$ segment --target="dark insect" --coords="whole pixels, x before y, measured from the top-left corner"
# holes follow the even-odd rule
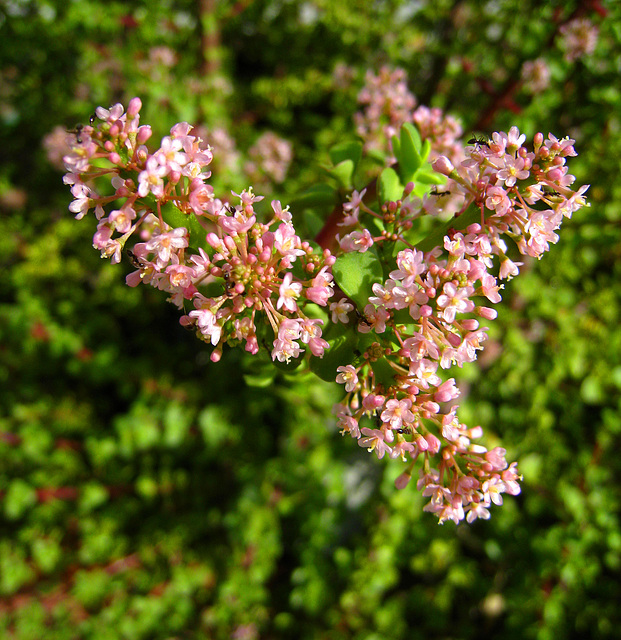
[[[396,432],[400,434],[409,434],[411,433],[411,429],[408,427],[404,427],[406,428],[401,428],[395,429]]]
[[[430,195],[438,197],[442,197],[445,196],[450,195],[450,191],[438,191],[437,187],[434,187],[430,190],[429,195]]]
[[[92,126],[96,118],[96,113],[94,113],[90,116],[89,120],[89,124]]]
[[[227,297],[231,297],[235,295],[234,286],[235,288],[235,283],[231,281],[230,276],[230,272],[224,272],[222,276],[225,282],[225,294]]]
[[[145,266],[143,261],[142,260],[142,259],[137,256],[136,256],[134,252],[128,249],[126,249],[126,253],[129,259],[131,264],[136,268],[142,268]]]
[[[82,131],[84,129],[84,125],[80,124],[77,124],[74,129],[66,131],[68,132],[68,133],[77,135],[76,136],[76,141],[79,145],[83,142],[81,137]]]
[[[489,139],[484,137],[485,136],[479,136],[475,134],[473,134],[473,136],[468,140],[468,144],[470,144],[478,147],[479,146],[484,146],[489,147],[490,141]]]

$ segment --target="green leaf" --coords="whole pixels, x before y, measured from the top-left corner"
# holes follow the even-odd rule
[[[337,189],[329,185],[321,183],[313,186],[294,197],[291,203],[293,207],[306,208],[322,206],[334,206],[338,201]]]
[[[398,161],[399,171],[402,182],[406,184],[415,180],[416,173],[423,163],[423,159],[420,152],[421,148],[421,141],[420,136],[416,128],[410,123],[406,123],[401,128],[400,137],[399,152],[396,156]]]
[[[393,168],[389,167],[383,170],[380,175],[378,181],[378,189],[380,204],[384,204],[386,202],[399,200],[403,195],[404,186],[400,181],[398,174]]]
[[[197,251],[199,247],[204,246],[207,232],[198,221],[193,213],[186,214],[182,212],[171,203],[167,203],[161,210],[164,221],[173,228],[178,228],[183,227],[187,229],[189,234],[189,247]]]
[[[244,383],[249,387],[262,388],[266,388],[272,385],[274,379],[276,374],[276,370],[274,367],[271,371],[263,371],[257,374],[243,374]]]
[[[423,162],[426,162],[428,158],[429,154],[431,150],[431,144],[428,138],[423,143],[420,151],[421,157]]]
[[[310,359],[310,370],[324,381],[335,382],[338,367],[351,363],[357,355],[356,351],[358,342],[358,337],[356,332],[340,324],[339,329],[342,327],[344,332],[331,339],[327,340],[330,346],[324,353],[323,358],[314,357]]]
[[[335,166],[346,160],[351,160],[354,165],[354,169],[356,168],[361,159],[363,146],[361,142],[357,141],[346,141],[333,146],[329,151],[330,159]]]
[[[347,158],[327,171],[338,183],[343,189],[350,190],[352,186],[353,175],[355,168],[354,162]]]
[[[348,253],[338,257],[332,269],[335,280],[344,293],[352,299],[361,310],[363,310],[372,294],[372,285],[383,281],[383,272],[381,262],[373,249],[363,253],[355,252]]]
[[[423,183],[426,185],[444,185],[447,181],[446,177],[432,170],[430,166],[428,168],[422,169],[422,168],[417,172],[416,177],[416,183]]]
[[[382,358],[375,361],[371,364],[375,377],[376,383],[380,384],[387,388],[395,383],[394,377],[395,371],[389,364],[388,360]]]

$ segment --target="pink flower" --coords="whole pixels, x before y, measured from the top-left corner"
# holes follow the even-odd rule
[[[289,258],[290,262],[293,262],[299,256],[305,255],[305,251],[301,247],[301,243],[300,238],[296,235],[294,227],[289,223],[281,223],[274,234],[274,247],[281,255]]]
[[[487,297],[490,302],[497,303],[501,301],[502,299],[498,292],[502,285],[498,285],[495,277],[491,273],[486,273],[481,279],[481,292]]]
[[[466,519],[468,523],[471,523],[478,518],[486,520],[490,518],[490,513],[488,509],[490,505],[488,502],[473,502],[467,507],[468,511]]]
[[[301,332],[301,336],[300,338],[303,343],[308,344],[309,349],[314,356],[319,357],[323,357],[325,349],[329,347],[329,343],[325,340],[321,338],[321,329],[320,325],[324,322],[320,319],[313,319],[307,318],[302,320],[300,324]]]
[[[410,285],[406,287],[395,286],[392,290],[393,298],[390,308],[401,309],[408,308],[410,316],[415,320],[420,319],[420,308],[427,303],[429,299],[424,290],[419,287],[417,283],[412,281]]]
[[[506,450],[500,447],[496,447],[485,454],[485,459],[491,464],[493,471],[501,471],[507,468],[507,463],[505,459]]]
[[[412,401],[408,399],[401,400],[391,399],[386,402],[386,407],[381,415],[381,421],[390,425],[391,429],[398,429],[413,422],[414,420],[414,415],[410,410],[412,405]]]
[[[277,359],[281,362],[288,362],[292,358],[296,358],[303,352],[296,340],[300,338],[301,330],[299,320],[285,318],[279,325],[278,333],[278,337],[274,340],[272,354],[273,361]]]
[[[400,457],[405,463],[406,459],[406,454],[412,457],[416,457],[416,446],[412,443],[407,441],[400,439],[393,444],[392,449],[389,453],[391,458],[395,458]]]
[[[160,165],[167,168],[167,173],[174,171],[175,172],[181,173],[183,167],[188,161],[187,155],[181,151],[182,147],[182,141],[177,138],[172,138],[167,136],[162,139],[160,149],[153,155]]]
[[[166,273],[169,277],[170,283],[173,287],[179,287],[184,289],[188,287],[192,284],[192,279],[195,275],[194,270],[187,265],[175,264],[176,265],[171,265],[166,268]]]
[[[460,393],[459,389],[456,387],[454,378],[451,378],[440,385],[439,386],[437,392],[432,396],[436,402],[448,402],[459,397]]]
[[[79,220],[84,217],[93,204],[90,198],[91,194],[91,189],[86,185],[82,183],[76,183],[71,187],[71,192],[75,199],[68,207],[71,212],[76,214],[75,218]]]
[[[505,485],[506,492],[511,495],[518,495],[521,491],[520,485],[518,484],[518,480],[522,480],[522,476],[518,474],[517,469],[517,463],[513,462],[508,468],[502,472],[501,477]]]
[[[216,316],[209,308],[202,308],[188,312],[188,317],[196,319],[196,323],[203,335],[209,338],[212,345],[216,346],[220,339],[222,332],[222,327],[218,324]]]
[[[284,306],[284,309],[292,313],[297,310],[297,305],[296,300],[299,296],[302,290],[302,284],[297,282],[292,282],[293,275],[289,271],[283,279],[279,289],[279,298],[277,302],[277,310]]]
[[[514,158],[510,155],[505,155],[503,161],[504,166],[497,172],[497,179],[505,183],[505,187],[513,187],[516,183],[517,180],[523,180],[529,177],[529,172],[525,168],[525,160],[521,157]],[[525,138],[525,136],[520,136],[520,138]]]
[[[500,279],[510,279],[515,276],[519,274],[519,266],[522,266],[523,263],[519,262],[514,262],[508,258],[505,257],[501,262],[499,275]]]
[[[347,302],[345,298],[343,298],[335,303],[330,304],[331,318],[333,323],[340,322],[346,324],[349,322],[348,313],[354,309],[353,305],[351,303]]]
[[[345,384],[345,390],[349,392],[353,391],[358,383],[358,378],[356,369],[351,365],[347,365],[345,366],[339,366],[337,369],[338,374],[336,378],[336,382],[340,384]]]
[[[395,487],[398,489],[402,489],[406,487],[409,483],[411,479],[411,474],[409,471],[405,471],[396,478],[395,483]]]
[[[362,447],[367,447],[369,452],[375,451],[376,454],[379,459],[383,458],[383,457],[386,452],[390,453],[391,449],[386,443],[384,439],[384,434],[381,430],[365,428],[360,431],[367,437],[362,438],[358,440],[358,445]]]
[[[393,290],[396,285],[394,281],[388,280],[385,287],[378,283],[372,284],[372,290],[375,295],[369,298],[369,302],[375,305],[387,308],[394,308],[394,301]]]
[[[152,193],[157,198],[161,198],[164,194],[164,183],[163,179],[169,171],[167,167],[159,164],[154,156],[150,156],[146,162],[145,169],[138,175],[138,196],[145,197],[148,193]]]
[[[124,108],[122,104],[118,103],[108,109],[101,107],[97,107],[95,111],[96,115],[100,120],[104,120],[111,124],[115,122],[120,119],[124,112]]]
[[[389,312],[380,307],[376,309],[374,305],[370,304],[365,306],[364,314],[366,322],[361,322],[358,326],[359,333],[368,333],[372,330],[378,333],[383,333],[386,329],[386,322],[389,318]]]
[[[313,302],[322,306],[326,306],[329,298],[334,294],[333,289],[334,283],[332,282],[333,278],[332,274],[328,271],[328,267],[324,266],[311,282],[311,287],[307,288],[305,293],[306,297]]]
[[[343,204],[343,210],[349,214],[344,217],[342,221],[338,223],[338,226],[351,226],[358,223],[359,209],[363,202],[363,198],[366,192],[366,188],[359,193],[355,189],[349,197],[350,201]]]
[[[466,313],[472,311],[475,305],[468,297],[473,292],[470,286],[463,287],[458,289],[456,285],[452,282],[444,283],[443,292],[437,299],[437,305],[442,311],[442,319],[446,322],[450,324],[455,320],[456,313]]]
[[[352,438],[360,438],[360,431],[358,423],[352,416],[347,415],[341,412],[338,416],[338,426],[341,430],[341,435],[345,435],[345,433],[349,433]]]
[[[136,213],[131,206],[124,206],[119,210],[115,210],[111,212],[108,219],[110,223],[114,224],[115,229],[120,233],[123,234],[127,233],[131,228],[131,221],[136,218]]]
[[[292,218],[291,214],[289,210],[289,205],[284,210],[279,200],[273,200],[271,203],[272,208],[277,219],[287,223],[291,222]]]
[[[389,275],[392,280],[403,280],[402,285],[408,287],[415,279],[419,275],[423,274],[426,269],[423,252],[410,249],[406,249],[398,253],[396,261],[399,269],[391,272]]]
[[[503,503],[502,493],[505,492],[505,485],[502,481],[499,476],[495,475],[484,482],[481,489],[484,495],[485,501],[493,503],[497,505],[502,505]]]
[[[492,186],[487,189],[485,204],[488,209],[493,210],[499,215],[503,215],[509,211],[512,205],[511,201],[508,197],[506,192],[502,187],[496,186]]]
[[[430,384],[437,387],[442,384],[442,380],[436,373],[439,364],[426,359],[421,359],[411,362],[410,367],[410,375],[415,376],[417,386],[423,389],[428,389]]]
[[[346,235],[344,238],[338,240],[340,248],[345,252],[352,252],[356,251],[362,253],[366,252],[374,243],[373,239],[367,228],[362,231],[355,231]]]
[[[565,52],[565,58],[568,62],[572,62],[580,57],[591,54],[595,49],[598,37],[598,27],[586,18],[575,18],[568,23],[561,26],[559,30],[562,37],[563,37],[561,45]]]
[[[146,248],[149,252],[153,252],[157,254],[157,265],[162,268],[169,263],[173,254],[178,250],[188,246],[187,230],[181,227],[152,237],[146,244]]]

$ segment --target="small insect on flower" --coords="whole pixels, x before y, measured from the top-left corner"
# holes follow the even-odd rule
[[[234,291],[235,283],[231,281],[231,273],[227,271],[223,273],[223,277],[225,284],[225,294],[228,298],[234,296],[236,292]]]
[[[81,137],[82,131],[84,129],[84,125],[80,124],[77,124],[74,129],[66,131],[68,132],[66,133],[74,134],[76,137],[76,141],[79,145],[83,142]]]
[[[96,113],[93,113],[90,117],[89,119],[89,123],[91,126],[93,125],[96,118]]]
[[[483,136],[479,136],[473,133],[473,136],[468,140],[468,144],[473,145],[476,147],[484,146],[489,147],[490,141],[489,139]]]
[[[446,190],[447,191],[438,191],[437,187],[434,187],[430,190],[429,195],[437,197],[441,197],[445,196],[450,195],[450,191]]]
[[[128,258],[131,264],[136,268],[142,268],[145,266],[143,261],[137,256],[136,256],[134,252],[129,249],[126,249],[125,251]]]

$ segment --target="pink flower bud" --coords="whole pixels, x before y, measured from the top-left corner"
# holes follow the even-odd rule
[[[130,118],[134,118],[139,112],[142,106],[142,103],[139,97],[135,97],[130,100],[127,110],[127,114]]]
[[[474,331],[478,329],[479,327],[479,322],[475,319],[463,319],[462,324],[463,328],[468,331]]]
[[[409,471],[405,471],[396,478],[395,482],[395,486],[397,489],[401,489],[405,488],[411,479],[411,474]]]
[[[430,433],[425,436],[425,439],[428,445],[428,450],[431,455],[435,455],[439,451],[441,444],[440,440],[433,434]]]
[[[449,159],[445,156],[439,156],[432,164],[432,166],[435,171],[444,175],[449,176],[455,169],[453,165]]]
[[[494,320],[498,314],[496,310],[491,308],[485,307],[477,307],[476,312],[479,316],[484,318],[488,320]]]
[[[152,131],[151,127],[147,125],[144,125],[139,127],[137,131],[137,135],[136,139],[138,144],[143,144],[152,136]]]

